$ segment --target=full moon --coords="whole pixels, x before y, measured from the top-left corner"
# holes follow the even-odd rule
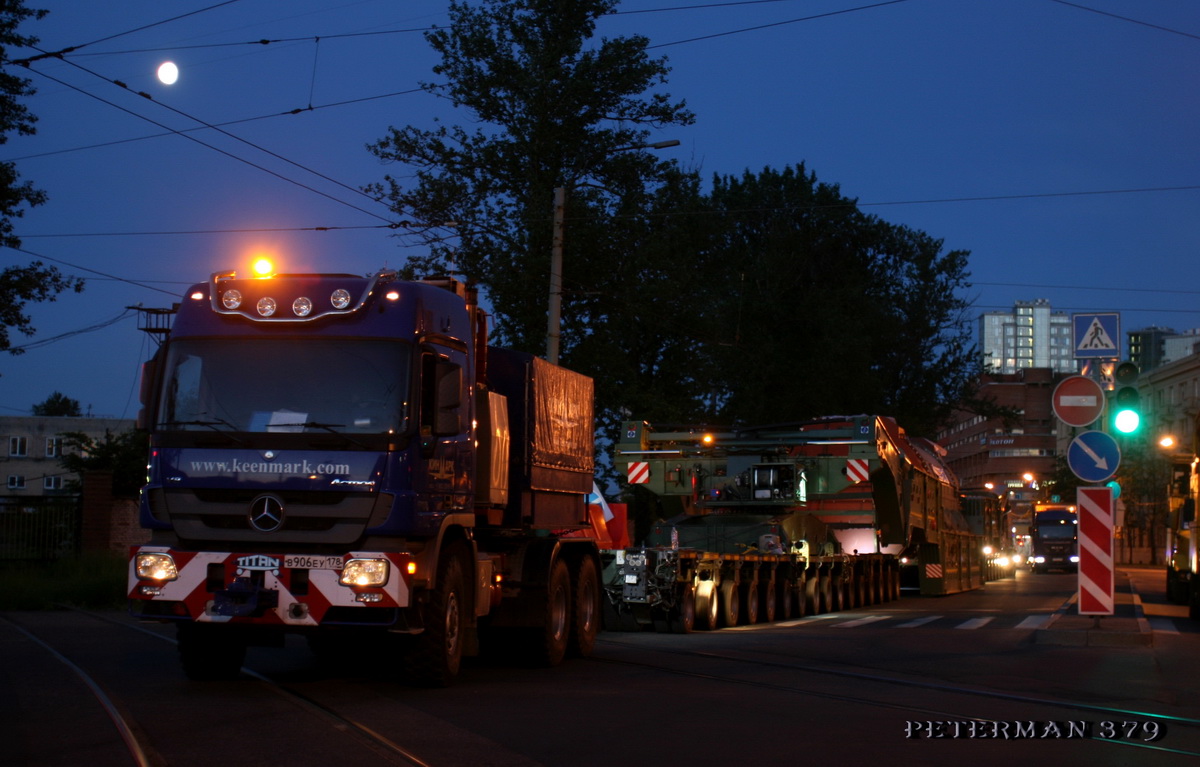
[[[172,62],[169,61],[164,63],[158,68],[157,73],[158,79],[164,84],[169,85],[173,84],[177,81],[179,74],[178,67]]]

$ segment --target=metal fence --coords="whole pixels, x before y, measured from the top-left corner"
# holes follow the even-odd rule
[[[0,564],[21,561],[45,561],[78,555],[81,549],[82,519],[80,498],[72,497],[0,499]]]

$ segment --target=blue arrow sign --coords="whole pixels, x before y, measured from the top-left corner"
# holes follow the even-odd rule
[[[1078,435],[1070,444],[1067,454],[1068,465],[1072,472],[1080,479],[1087,482],[1104,482],[1114,475],[1120,463],[1120,449],[1113,437],[1103,432],[1095,431],[1087,431]]]

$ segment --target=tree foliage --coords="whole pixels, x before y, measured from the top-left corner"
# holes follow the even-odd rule
[[[20,0],[7,0],[0,5],[0,145],[7,143],[7,135],[13,131],[23,135],[31,135],[36,132],[34,126],[36,119],[18,99],[35,93],[29,80],[15,75],[10,71],[9,48],[36,45],[36,38],[19,34],[18,27],[29,18],[39,19],[45,16],[46,11],[26,9]],[[31,182],[22,182],[13,162],[0,162],[0,246],[17,247],[21,243],[13,234],[12,218],[22,216],[22,205],[37,205],[46,201],[45,193],[32,187]]]
[[[607,39],[589,46],[597,18],[615,8],[615,0],[486,0],[478,4],[450,2],[450,27],[429,32],[425,38],[442,57],[434,71],[445,81],[423,85],[425,90],[470,113],[475,129],[452,126],[395,128],[369,149],[381,159],[415,169],[410,181],[389,175],[371,190],[388,201],[395,211],[425,224],[412,230],[430,249],[430,256],[411,260],[410,271],[448,270],[464,274],[484,288],[494,310],[499,339],[510,346],[535,353],[544,348],[554,188],[570,189],[569,215],[606,216],[645,202],[651,188],[671,166],[633,148],[646,142],[652,128],[691,123],[691,113],[664,94],[643,95],[664,81],[668,69],[663,60],[648,57],[645,37]],[[574,316],[575,292],[563,296],[563,317]],[[584,264],[572,261],[567,271],[582,271]]]
[[[873,412],[890,414],[915,433],[930,434],[966,388],[974,371],[965,302],[956,295],[966,284],[966,251],[943,252],[942,243],[921,232],[865,214],[833,184],[822,183],[802,165],[715,179],[706,207],[722,220],[707,267],[711,280],[723,290],[714,317],[727,395],[717,416],[750,423],[793,420],[834,413]]]
[[[55,391],[43,402],[32,406],[32,415],[52,417],[58,416],[79,417],[83,414],[78,400],[67,397],[60,392]]]
[[[101,439],[81,432],[63,432],[64,450],[61,462],[67,471],[82,475],[90,471],[104,471],[113,473],[113,494],[124,497],[135,496],[146,480],[146,467],[148,459],[148,441],[146,433],[135,430],[116,433],[107,430]]]
[[[25,335],[32,335],[33,327],[25,310],[28,303],[54,300],[57,295],[66,290],[82,291],[82,279],[63,276],[57,269],[36,261],[27,266],[13,266],[0,270],[0,351],[21,352],[13,348],[8,329],[13,328]],[[19,100],[34,93],[29,80],[12,74],[8,52],[11,47],[31,46],[37,43],[36,38],[19,34],[18,27],[27,19],[41,19],[47,12],[26,9],[20,0],[8,0],[0,5],[0,145],[7,143],[8,135],[14,131],[22,135],[34,134],[36,119]],[[13,219],[22,217],[25,205],[36,206],[46,202],[46,194],[27,181],[22,182],[14,164],[10,162],[0,162],[0,246],[14,248],[20,247],[20,239],[14,234]]]
[[[684,104],[651,91],[666,82],[667,63],[647,57],[645,38],[590,41],[597,17],[614,9],[615,0],[485,0],[475,6],[453,1],[450,27],[426,35],[442,62],[434,69],[445,81],[423,87],[468,112],[474,126],[396,127],[370,149],[381,159],[411,168],[412,176],[389,175],[372,190],[398,213],[426,224],[412,229],[430,254],[410,260],[409,273],[453,270],[480,284],[495,311],[501,343],[538,354],[545,343],[554,188],[566,188],[561,360],[595,379],[601,441],[612,441],[624,418],[662,422],[759,423],[858,412],[892,414],[913,433],[931,435],[980,370],[974,359],[961,289],[967,286],[966,251],[944,251],[940,239],[863,213],[836,185],[822,182],[803,165],[714,178],[707,192],[698,174],[644,151],[651,129],[692,122]]]

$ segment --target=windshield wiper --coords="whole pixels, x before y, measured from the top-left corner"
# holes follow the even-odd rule
[[[347,424],[325,423],[312,421],[308,421],[298,425],[305,428],[309,428],[322,429],[343,438],[349,442],[363,449],[367,449],[367,446],[343,432],[337,431],[336,427],[344,428]]]
[[[217,418],[213,420],[200,420],[172,421],[162,422],[160,426],[186,426],[191,425],[207,427],[220,434],[228,438],[238,444],[245,444],[242,440],[235,436],[232,432],[237,430],[236,426],[223,419]],[[218,428],[218,426],[224,426],[228,427],[229,431]]]

